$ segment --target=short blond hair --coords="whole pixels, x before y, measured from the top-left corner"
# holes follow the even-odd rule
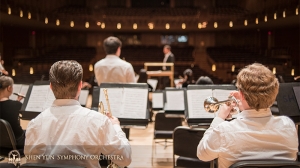
[[[236,85],[238,89],[242,92],[250,108],[256,109],[256,110],[265,108],[269,108],[274,102],[278,93],[279,87],[279,83],[275,75],[265,66],[261,64],[257,63],[254,63],[247,66],[241,70],[237,76],[237,81]]]

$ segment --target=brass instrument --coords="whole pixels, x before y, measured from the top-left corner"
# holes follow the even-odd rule
[[[237,105],[239,101],[233,96],[229,96],[227,100],[222,101],[218,101],[215,97],[209,97],[205,99],[204,104],[204,109],[208,112],[213,113],[218,111],[219,110],[219,106],[222,104],[230,105],[232,103],[236,103],[236,105]],[[235,108],[233,108],[231,112],[231,114],[237,114],[235,113],[239,112],[239,110]]]
[[[107,112],[104,108],[104,106],[101,100],[98,105],[98,110],[101,114],[106,115],[110,118],[111,117],[111,113],[109,101],[107,91],[107,89],[103,89],[106,100],[108,110]],[[106,167],[109,168],[118,168],[120,167],[116,164],[112,162]]]

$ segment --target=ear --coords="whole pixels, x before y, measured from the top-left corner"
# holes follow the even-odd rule
[[[13,91],[13,87],[11,85],[7,87],[7,89],[10,93],[11,92]]]
[[[80,91],[82,88],[82,82],[81,80],[78,87],[78,91]]]

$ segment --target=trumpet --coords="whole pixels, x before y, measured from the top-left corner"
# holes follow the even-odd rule
[[[229,104],[234,103],[238,104],[239,101],[233,96],[229,96],[227,100],[222,101],[218,101],[215,97],[209,97],[205,99],[204,104],[204,108],[207,112],[214,113],[218,111],[221,104],[231,105]],[[235,113],[239,112],[239,110],[235,108],[234,108],[231,110],[231,114],[235,114]]]
[[[101,100],[98,105],[98,110],[101,114],[106,115],[110,118],[111,117],[111,113],[109,101],[108,96],[107,89],[103,89],[106,100],[108,111],[106,111],[102,102]],[[120,167],[116,164],[112,162],[110,162],[110,164],[106,167],[109,168],[118,168]]]

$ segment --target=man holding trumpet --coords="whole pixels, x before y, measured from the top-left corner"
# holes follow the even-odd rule
[[[225,104],[221,105],[219,111],[218,116],[214,118],[209,129],[207,129],[202,139],[199,143],[197,150],[197,155],[200,160],[205,161],[209,161],[218,158],[218,164],[219,168],[226,168],[238,161],[245,160],[273,159],[284,160],[296,160],[298,148],[298,140],[296,128],[294,122],[289,118],[285,116],[272,116],[270,108],[277,96],[279,88],[279,84],[276,77],[268,68],[263,65],[258,63],[254,63],[245,67],[238,73],[236,87],[237,85],[238,91],[232,92],[230,96],[234,96],[238,100],[237,103]],[[229,122],[225,121],[234,106],[238,106],[241,112],[238,115],[236,119]]]

